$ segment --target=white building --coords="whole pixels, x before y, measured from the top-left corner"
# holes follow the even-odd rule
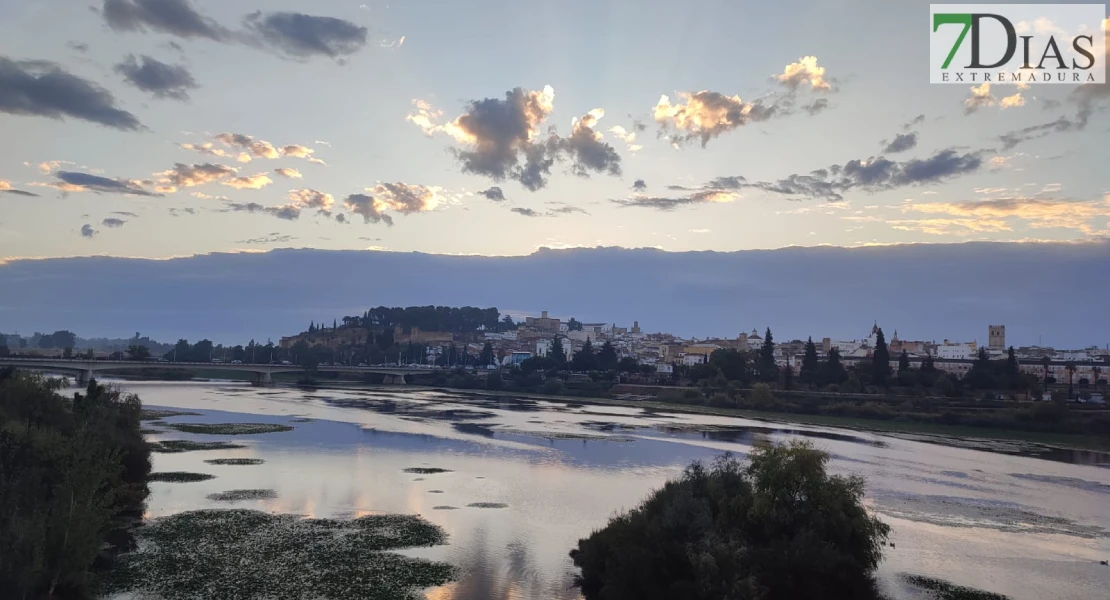
[[[682,360],[683,364],[687,366],[692,366],[706,363],[707,355],[703,354],[688,353],[683,355]]]
[[[963,343],[952,343],[945,340],[945,343],[938,345],[936,349],[936,358],[944,360],[953,360],[972,359],[977,358],[977,350],[975,342]]]

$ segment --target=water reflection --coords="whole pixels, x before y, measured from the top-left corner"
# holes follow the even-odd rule
[[[219,438],[246,445],[243,449],[156,455],[155,470],[211,473],[214,480],[185,484],[153,483],[148,513],[157,516],[190,509],[228,506],[206,500],[208,494],[235,489],[274,489],[278,498],[235,503],[234,507],[326,517],[354,517],[375,513],[417,513],[443,527],[450,537],[448,546],[404,551],[408,555],[444,560],[461,567],[459,580],[428,592],[430,600],[567,600],[579,597],[571,586],[573,567],[567,554],[579,538],[602,525],[617,511],[629,508],[693,460],[709,460],[725,450],[741,455],[760,444],[806,436],[831,453],[833,471],[864,475],[868,482],[868,502],[893,527],[897,550],[889,550],[880,574],[890,582],[898,572],[913,571],[1009,595],[1016,600],[1100,597],[1108,571],[1097,562],[1110,556],[1110,511],[1105,510],[1110,471],[1081,464],[1067,464],[849,431],[799,426],[776,426],[745,420],[527,400],[492,400],[486,396],[417,391],[257,389],[219,384],[149,383],[129,385],[148,405],[191,410],[202,414],[169,419],[178,422],[256,422],[292,424],[291,432]],[[264,458],[264,465],[212,466],[205,458]],[[208,436],[166,431],[155,439],[214,439]],[[415,475],[403,472],[409,467],[437,467],[451,472]],[[504,509],[470,508],[475,503],[504,503]]]

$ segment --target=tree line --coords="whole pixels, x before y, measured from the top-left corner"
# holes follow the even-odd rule
[[[128,523],[140,520],[148,490],[146,482],[151,469],[150,450],[140,431],[141,404],[137,396],[124,394],[91,381],[85,391],[68,397],[61,393],[62,382],[33,374],[6,369],[0,371],[0,589],[4,598],[27,600],[39,598],[88,598],[96,595],[96,568],[107,560],[101,548],[109,540],[127,546],[117,538]]]

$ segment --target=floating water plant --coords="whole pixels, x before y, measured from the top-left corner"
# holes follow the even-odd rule
[[[397,515],[371,515],[352,520],[304,519],[290,515],[273,515],[251,510],[200,510],[159,518],[136,532],[142,551],[119,556],[117,567],[108,574],[106,585],[108,593],[131,592],[138,596],[155,595],[167,600],[235,600],[277,598],[310,598],[336,600],[415,600],[423,597],[419,589],[443,584],[455,577],[451,565],[398,555],[387,550],[443,544],[447,538],[442,529],[417,517]]]
[[[218,458],[216,459],[208,459],[204,461],[209,464],[218,465],[257,465],[265,463],[264,459],[250,458]]]
[[[156,472],[149,474],[148,481],[157,482],[168,482],[175,483],[196,482],[214,479],[214,475],[200,473],[186,472]]]
[[[276,491],[272,489],[240,489],[210,494],[206,497],[210,500],[225,502],[232,502],[249,500],[276,499],[277,495]]]
[[[225,442],[200,442],[189,440],[166,440],[150,443],[152,452],[167,453],[176,453],[203,450],[240,449],[245,447],[244,445]]]
[[[259,423],[215,423],[211,424],[197,423],[168,423],[164,426],[181,432],[199,434],[222,435],[244,435],[268,433],[291,431],[294,427],[287,425]]]
[[[420,474],[435,474],[453,472],[448,469],[429,467],[413,467],[411,468],[405,468],[403,471],[407,473]]]

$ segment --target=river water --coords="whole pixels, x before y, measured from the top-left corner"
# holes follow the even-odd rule
[[[230,489],[274,489],[277,499],[241,501],[231,506],[315,517],[355,517],[372,513],[417,513],[447,530],[449,545],[403,552],[458,565],[459,580],[425,592],[429,600],[568,600],[580,597],[571,586],[574,568],[567,554],[577,540],[604,525],[615,512],[631,507],[693,460],[709,461],[726,450],[744,456],[756,442],[807,438],[832,455],[831,470],[867,478],[867,502],[894,531],[879,575],[894,598],[919,597],[899,581],[901,573],[923,574],[1025,600],[1110,598],[1110,568],[1098,562],[1110,558],[1110,456],[1098,453],[1043,452],[1003,444],[986,451],[846,430],[606,406],[399,388],[302,390],[291,388],[256,388],[232,382],[116,382],[141,397],[146,407],[189,410],[201,415],[169,418],[169,422],[289,423],[294,431],[240,436],[195,435],[173,432],[150,435],[151,439],[231,440],[247,448],[153,455],[155,471],[191,471],[215,475],[216,479],[191,483],[152,483],[147,516],[158,517],[186,510],[229,507],[205,496]],[[265,464],[250,466],[211,465],[205,459],[264,458]],[[410,467],[443,468],[451,472],[420,475],[403,471]],[[477,503],[505,505],[499,508],[467,506]]]

